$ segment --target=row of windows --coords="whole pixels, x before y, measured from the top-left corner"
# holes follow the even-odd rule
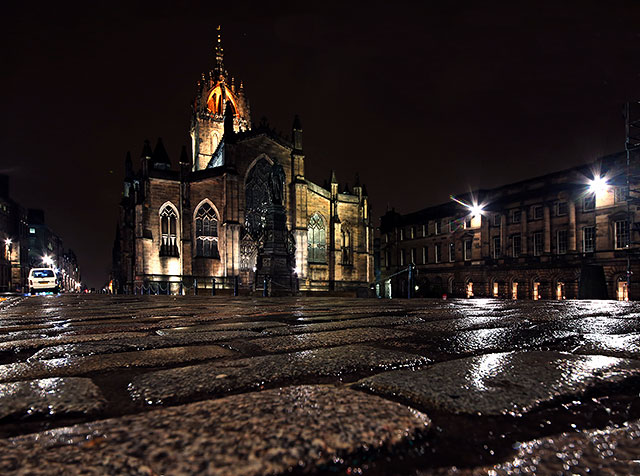
[[[596,199],[595,194],[588,194],[582,200],[582,211],[587,212],[594,211],[596,206]],[[568,201],[556,201],[553,206],[553,214],[558,217],[568,215]],[[470,228],[470,219],[468,216],[462,225],[456,220],[449,220],[444,222],[448,224],[448,232],[454,232],[461,228]],[[529,220],[538,220],[543,219],[544,213],[543,205],[534,205],[529,208]],[[524,212],[520,209],[511,209],[507,215],[511,224],[517,224],[522,222]],[[625,201],[625,187],[614,187],[614,203],[620,203]],[[442,221],[433,221],[434,235],[442,234]],[[493,214],[493,226],[501,226],[502,214]],[[417,233],[418,227],[413,226],[409,228],[409,239],[418,238]],[[427,236],[428,228],[427,223],[421,226],[421,237]],[[399,228],[399,240],[405,240],[404,228]]]
[[[497,259],[507,255],[514,258],[520,257],[522,253],[522,234],[515,234],[510,236],[510,245],[508,250],[503,249],[500,237],[493,237],[491,244],[491,258]],[[629,223],[625,220],[614,222],[614,248],[623,249],[629,246]],[[582,237],[581,252],[586,253],[591,253],[595,251],[595,226],[582,227]],[[555,238],[555,253],[559,255],[566,254],[568,249],[568,230],[557,230]],[[534,256],[541,256],[544,252],[544,232],[536,232],[531,235],[532,252]],[[409,249],[409,262],[406,261],[405,250],[401,250],[400,257],[400,267],[410,263],[416,263],[416,249]],[[463,241],[463,259],[467,261],[472,259],[472,240],[468,239]],[[442,263],[442,255],[441,244],[434,244],[433,249],[433,263]],[[455,261],[455,248],[454,243],[448,243],[448,256],[449,262]],[[422,264],[429,263],[429,256],[428,247],[422,247]],[[386,263],[390,263],[388,256]]]
[[[196,210],[195,222],[196,256],[200,257],[219,258],[218,243],[218,218],[212,206],[205,202]],[[160,223],[161,233],[160,256],[178,256],[177,225],[178,214],[171,205],[167,204],[160,210]],[[326,263],[326,229],[324,220],[320,214],[316,213],[310,218],[308,228],[308,261],[312,263]],[[346,228],[342,228],[342,237],[341,256],[343,265],[353,265],[353,254],[351,232]]]
[[[200,257],[219,258],[218,245],[218,219],[216,213],[209,203],[206,202],[198,207],[195,216],[196,257]],[[179,256],[179,251],[177,233],[177,226],[178,216],[174,207],[167,204],[160,210],[160,234],[161,238],[160,249],[160,256],[176,257]]]

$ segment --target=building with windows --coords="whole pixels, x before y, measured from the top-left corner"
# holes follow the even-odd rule
[[[28,269],[40,267],[51,267],[55,269],[60,283],[60,289],[65,292],[78,292],[82,290],[81,275],[76,256],[72,249],[65,249],[63,241],[46,223],[44,211],[40,209],[28,209],[27,213],[28,231]]]
[[[640,269],[638,265],[639,219],[638,157],[632,155],[628,169],[625,153],[608,156],[590,164],[488,190],[480,190],[461,196],[449,202],[404,215],[389,210],[381,219],[380,236],[380,284],[377,291],[382,295],[406,296],[410,285],[415,294],[425,296],[449,295],[522,299],[558,299],[607,297],[611,299],[640,299]],[[415,265],[410,282],[407,267]]]
[[[245,290],[260,287],[255,281],[259,255],[265,236],[265,213],[271,204],[269,181],[276,162],[284,168],[283,201],[287,216],[287,246],[295,263],[295,269],[301,291],[353,290],[367,287],[373,278],[373,236],[366,189],[357,180],[352,189],[340,187],[334,173],[326,186],[319,186],[306,177],[302,124],[296,116],[289,139],[276,134],[264,120],[257,127],[251,124],[249,104],[241,81],[238,85],[224,68],[221,41],[219,35],[215,53],[215,67],[199,81],[192,109],[190,132],[192,154],[183,148],[177,166],[173,166],[161,140],[152,148],[148,140],[143,146],[140,169],[135,170],[131,156],[127,155],[123,194],[113,251],[112,286],[119,292],[139,292],[156,282],[163,292],[184,292],[186,288],[212,286],[230,288],[238,281]]]
[[[0,292],[4,292],[22,290],[26,281],[29,270],[28,261],[27,216],[27,210],[9,197],[9,176],[0,173],[0,245],[1,249],[0,256]]]

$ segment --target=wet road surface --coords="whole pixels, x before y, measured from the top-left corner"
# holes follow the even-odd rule
[[[469,475],[526,474],[640,474],[640,304],[606,301],[522,302],[491,300],[375,300],[336,298],[259,298],[140,296],[64,295],[11,298],[0,303],[0,474],[360,474]]]

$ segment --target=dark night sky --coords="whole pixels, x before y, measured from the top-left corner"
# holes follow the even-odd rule
[[[144,139],[162,137],[175,164],[181,144],[188,144],[189,107],[200,73],[212,68],[216,24],[222,24],[226,68],[238,79],[243,79],[255,122],[265,115],[275,128],[288,133],[294,113],[300,113],[303,124],[308,177],[321,184],[334,167],[341,183],[352,182],[356,171],[367,185],[376,217],[390,205],[404,213],[446,200],[449,194],[479,187],[490,187],[583,163],[624,148],[624,125],[621,112],[624,101],[640,97],[640,1],[557,1],[528,2],[433,2],[305,2],[285,3],[209,2],[94,3],[16,2],[4,6],[0,29],[1,47],[0,171],[11,176],[13,197],[26,206],[44,208],[48,223],[78,255],[86,284],[100,287],[107,279],[126,151],[130,149],[136,161]]]

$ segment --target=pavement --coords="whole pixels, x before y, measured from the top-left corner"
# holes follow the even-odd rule
[[[188,296],[49,295],[45,296],[9,296],[0,303],[0,474],[120,474],[149,475],[172,474],[250,475],[273,474],[465,475],[556,474],[640,474],[640,303],[604,301],[382,300],[327,297],[299,298],[247,298]]]

